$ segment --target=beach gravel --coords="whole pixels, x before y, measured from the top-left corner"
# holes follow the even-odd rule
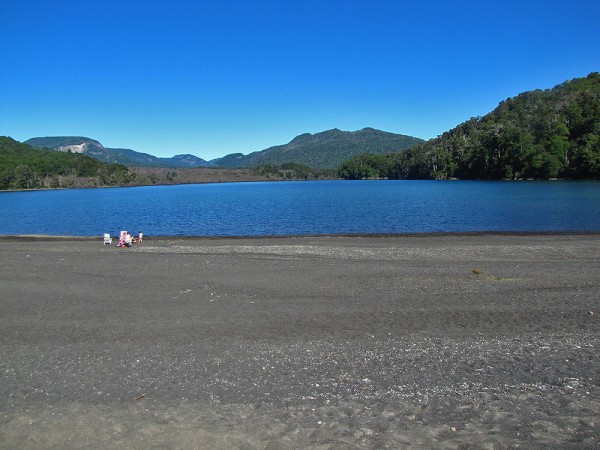
[[[600,236],[595,234],[268,237],[264,238],[148,238],[126,250],[88,238],[0,237],[0,448],[211,448],[275,449],[284,448],[431,448],[476,449],[531,448],[598,448],[600,435]]]

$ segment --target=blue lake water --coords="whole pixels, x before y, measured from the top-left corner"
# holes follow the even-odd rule
[[[600,231],[600,182],[532,181],[511,182],[453,181],[335,181],[239,183],[88,189],[0,193],[0,235],[31,234],[98,236],[105,232],[115,235],[121,230],[143,231],[146,236],[234,236],[389,233],[506,231],[527,232],[562,231]]]

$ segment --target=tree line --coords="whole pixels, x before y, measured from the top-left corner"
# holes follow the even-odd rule
[[[585,77],[568,81],[548,90],[527,92],[501,102],[495,110],[483,117],[474,117],[436,138],[406,150],[387,153],[373,151],[355,156],[345,161],[337,170],[314,168],[301,163],[265,164],[251,169],[255,174],[271,179],[303,180],[341,177],[347,179],[381,178],[398,179],[545,179],[557,178],[572,179],[600,179],[600,74],[596,72]],[[123,165],[103,163],[87,155],[34,148],[7,137],[0,137],[0,190],[153,184],[178,182],[172,178],[161,179],[151,174],[143,179]],[[338,129],[315,136],[300,136],[295,140],[317,139],[342,133]],[[365,129],[359,133],[383,133]]]
[[[304,164],[296,163],[284,163],[279,165],[275,164],[265,164],[258,166],[256,166],[251,169],[254,174],[272,179],[283,180],[312,180],[337,178],[337,174],[335,169],[319,169],[310,167]]]
[[[183,177],[173,170],[165,170],[150,168],[140,172],[139,168],[130,170],[125,165],[105,163],[83,154],[36,148],[7,137],[0,137],[0,190],[120,186],[167,184],[207,182],[201,169],[188,169]],[[267,164],[247,169],[241,169],[242,173],[236,175],[232,180],[244,179],[247,171],[247,179],[261,178],[265,180],[311,180],[337,178],[336,169],[319,169],[296,163],[285,163],[280,165]],[[223,173],[224,179],[228,179],[228,173]],[[218,179],[222,178],[219,174]]]

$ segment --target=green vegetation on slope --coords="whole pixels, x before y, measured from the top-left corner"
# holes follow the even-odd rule
[[[290,163],[298,163],[312,168],[335,169],[344,161],[352,156],[367,152],[376,154],[403,150],[422,143],[423,140],[408,136],[380,131],[370,128],[366,128],[355,132],[342,131],[335,129],[314,134],[307,133],[298,136],[287,144],[273,147],[244,156],[238,153],[229,155],[213,161],[215,165],[222,167],[253,167],[261,165],[280,165]]]
[[[313,169],[306,166],[294,163],[284,164],[279,166],[269,165],[243,169],[198,168],[188,169],[155,168],[147,167],[129,169],[119,164],[106,164],[84,154],[33,148],[29,145],[18,142],[8,137],[0,137],[0,190],[59,188],[113,186],[132,186],[145,185],[256,181],[283,180],[310,180],[336,178],[336,170]]]
[[[401,179],[445,179],[449,178],[470,179],[546,179],[555,178],[578,179],[600,179],[600,73],[592,73],[587,77],[568,81],[549,90],[526,92],[502,102],[494,111],[483,117],[473,118],[436,138],[400,153],[388,155],[384,158],[372,155],[360,155],[344,162],[339,171],[341,177],[351,179],[375,177]]]
[[[127,167],[116,164],[104,164],[91,157],[81,154],[36,149],[26,144],[20,143],[8,137],[0,137],[0,189],[26,189],[71,187],[75,186],[75,179],[83,177],[93,179],[93,185],[97,186],[126,184],[130,181]]]
[[[395,153],[377,154],[372,154],[368,153],[356,156],[344,162],[338,170],[338,174],[340,178],[354,180],[358,179],[379,178],[390,178],[395,179],[399,178],[397,171],[402,153],[396,152]]]

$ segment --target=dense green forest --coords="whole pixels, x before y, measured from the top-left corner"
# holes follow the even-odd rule
[[[124,166],[116,164],[104,164],[91,157],[81,154],[36,149],[26,144],[20,143],[8,137],[0,137],[0,190],[73,187],[83,183],[75,183],[84,177],[87,181],[85,185],[97,186],[118,185],[128,184],[131,180],[128,169]]]
[[[267,177],[268,179],[289,180],[308,180],[327,179],[338,178],[336,169],[320,169],[312,168],[306,165],[297,163],[283,163],[285,164],[278,165],[266,164],[249,169],[256,175]]]
[[[347,179],[378,178],[407,179],[550,179],[554,178],[577,179],[600,179],[600,73],[592,73],[587,77],[568,81],[549,90],[526,92],[502,102],[494,111],[483,117],[473,118],[437,138],[407,150],[383,155],[367,154],[356,156],[344,162],[339,169],[340,176]]]

